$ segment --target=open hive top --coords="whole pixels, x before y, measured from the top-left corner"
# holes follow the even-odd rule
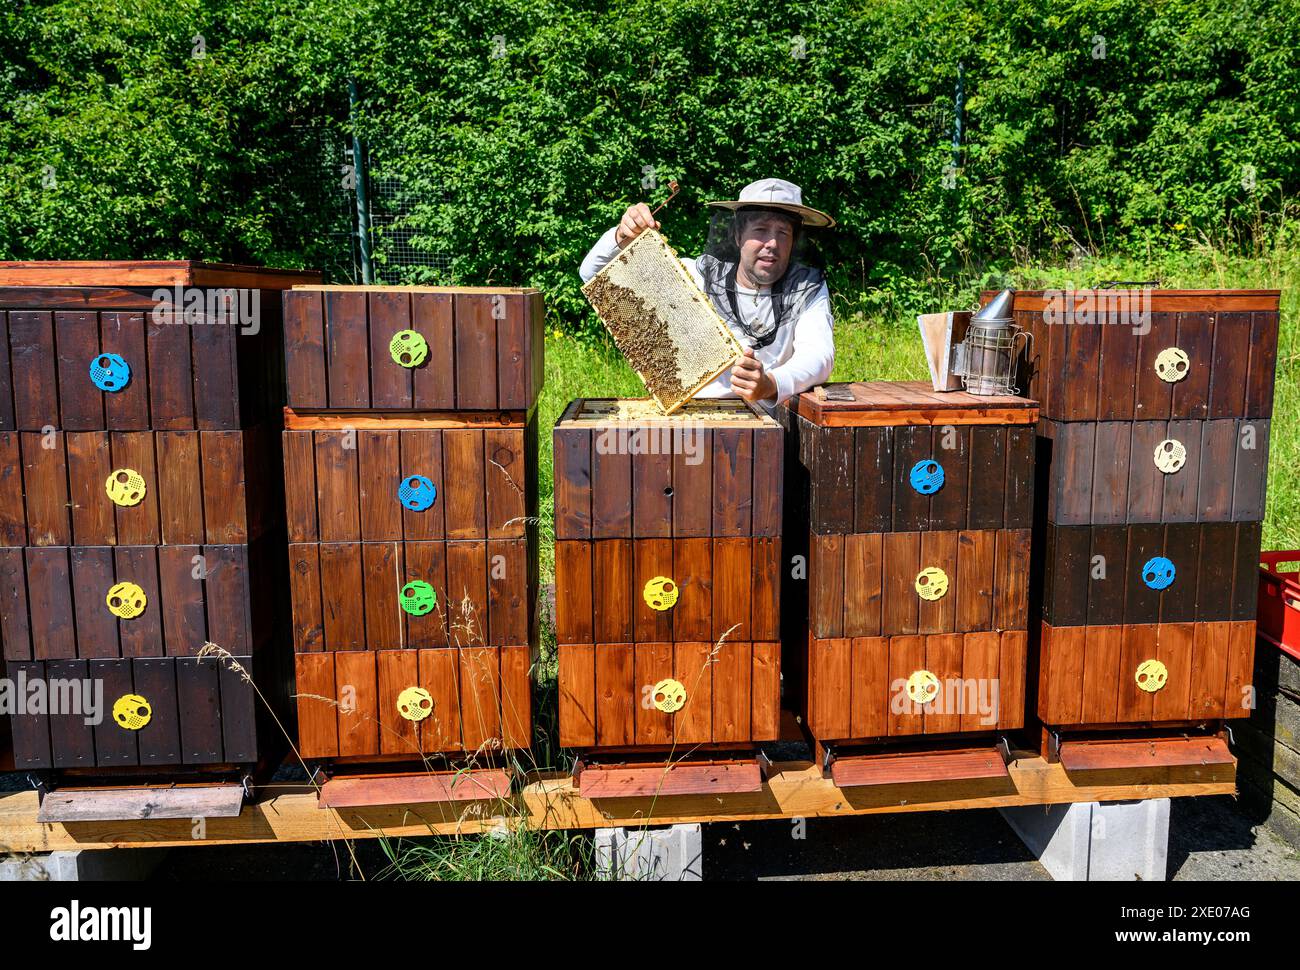
[[[661,234],[647,228],[582,289],[616,343],[664,413],[671,413],[731,365],[743,350]]]
[[[682,425],[697,423],[713,427],[776,427],[776,422],[771,417],[757,412],[743,401],[738,399],[687,400],[671,414],[665,414],[653,399],[637,399],[585,399],[572,402],[557,423],[587,427]]]

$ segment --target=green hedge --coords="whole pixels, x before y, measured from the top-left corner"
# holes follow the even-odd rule
[[[629,201],[663,197],[668,178],[681,178],[684,191],[663,220],[671,241],[686,252],[703,240],[705,199],[731,196],[746,181],[772,173],[792,179],[842,223],[827,245],[838,288],[872,302],[920,303],[935,281],[990,272],[1027,256],[1065,257],[1073,250],[1170,248],[1202,236],[1238,241],[1266,226],[1296,193],[1300,144],[1300,12],[1296,4],[1227,0],[999,0],[823,0],[776,5],[761,13],[739,0],[356,0],[352,2],[66,0],[53,4],[21,3],[0,15],[0,252],[4,258],[195,257],[287,265],[331,265],[340,255],[337,171],[325,172],[311,131],[347,129],[346,78],[356,77],[366,103],[360,126],[380,171],[401,176],[422,203],[412,221],[423,247],[450,255],[457,281],[538,284],[568,325],[587,328],[594,321],[577,289],[576,266],[587,247]],[[951,110],[959,60],[965,66],[966,144],[961,170],[949,171]],[[642,187],[651,165],[659,187]]]

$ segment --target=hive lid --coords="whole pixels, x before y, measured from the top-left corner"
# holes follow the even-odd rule
[[[935,392],[928,381],[864,381],[821,385],[797,396],[788,405],[804,418],[823,426],[857,426],[979,424],[1030,424],[1038,421],[1037,401],[1014,395],[977,396],[964,391]]]
[[[1012,300],[1012,312],[1052,310],[1069,293],[1075,310],[1104,311],[1119,308],[1129,310],[1148,301],[1151,312],[1225,312],[1278,311],[1280,304],[1280,290],[1246,290],[1204,289],[1200,290],[1095,288],[1071,290],[1017,290]],[[981,293],[980,302],[982,306],[995,299],[1000,292],[989,290]]]
[[[702,399],[686,401],[671,414],[664,414],[652,398],[632,399],[580,399],[572,402],[557,422],[557,426],[582,427],[586,428],[672,426],[695,424],[721,428],[749,427],[754,428],[779,426],[775,420],[765,414],[760,414],[740,399]]]
[[[103,261],[0,261],[0,287],[125,287],[136,288],[181,286],[262,289],[288,289],[296,284],[320,283],[320,271],[278,269],[254,266],[193,261],[147,261],[107,260]]]

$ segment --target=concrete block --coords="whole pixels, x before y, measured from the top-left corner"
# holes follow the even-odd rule
[[[10,856],[0,859],[0,882],[65,881],[124,881],[146,879],[168,850],[156,849],[114,849],[110,850],[72,850],[22,856]]]
[[[623,881],[700,881],[702,877],[702,827],[697,823],[654,828],[602,828],[595,831],[595,853],[598,872],[607,878]]]
[[[1053,878],[1062,881],[1164,881],[1167,877],[1169,798],[1130,802],[1027,806],[1000,809],[1004,818]]]

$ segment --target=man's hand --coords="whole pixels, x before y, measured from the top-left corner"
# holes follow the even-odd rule
[[[644,203],[638,203],[628,207],[617,226],[615,238],[620,248],[624,248],[644,230],[648,228],[660,229],[660,223],[655,220],[648,206]]]
[[[756,357],[752,348],[746,348],[744,356],[731,369],[731,385],[740,397],[751,403],[756,403],[777,397],[777,389],[775,381],[764,369],[762,364]]]

